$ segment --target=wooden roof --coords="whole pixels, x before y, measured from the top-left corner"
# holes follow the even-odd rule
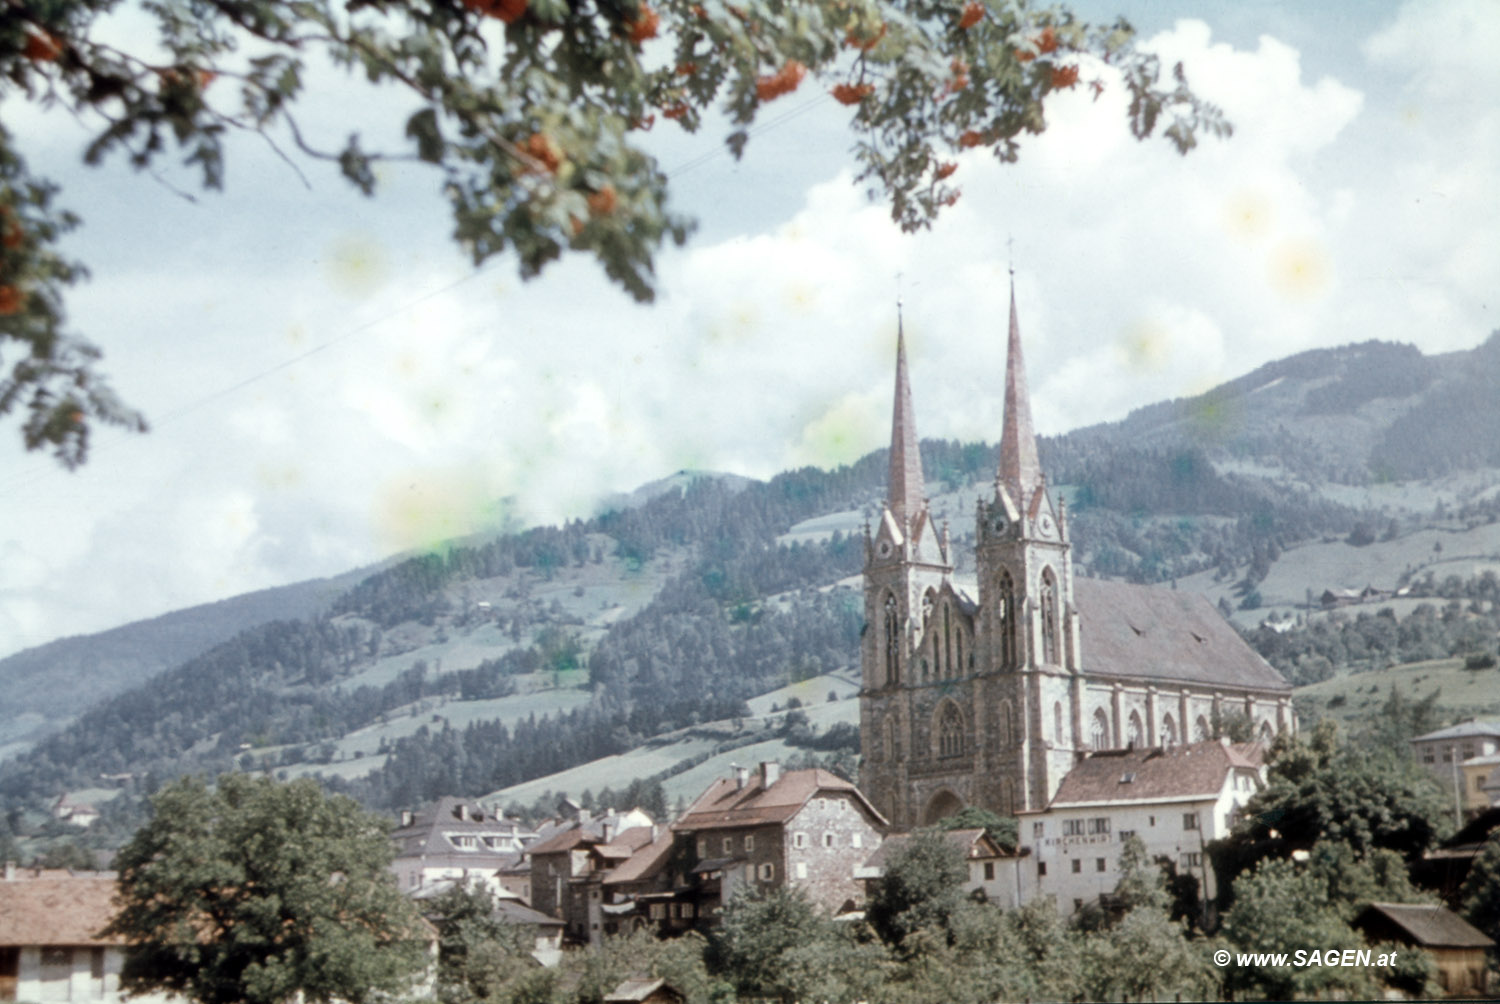
[[[1407,933],[1413,943],[1428,948],[1492,948],[1495,943],[1487,936],[1456,914],[1440,905],[1373,902],[1353,921],[1356,927],[1378,927],[1380,918]]]
[[[122,936],[100,937],[99,933],[113,918],[115,911],[113,902],[117,885],[114,877],[81,876],[65,878],[23,878],[0,882],[0,946],[84,946],[125,944]]]

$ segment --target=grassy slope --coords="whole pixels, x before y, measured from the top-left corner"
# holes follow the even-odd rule
[[[1500,670],[1465,671],[1462,659],[1443,659],[1399,665],[1382,670],[1346,675],[1296,689],[1294,697],[1299,713],[1306,720],[1327,717],[1335,719],[1345,728],[1366,721],[1376,715],[1394,687],[1409,699],[1418,699],[1438,688],[1437,712],[1444,722],[1455,722],[1467,717],[1490,718],[1500,716]]]

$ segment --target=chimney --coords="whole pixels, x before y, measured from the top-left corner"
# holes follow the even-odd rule
[[[749,768],[745,766],[736,765],[732,765],[736,780],[736,789],[742,789],[748,784]]]
[[[405,827],[412,825],[414,817],[413,811],[409,809],[402,809],[400,815],[400,826]]]
[[[779,780],[781,772],[781,765],[776,761],[763,761],[760,765],[762,787],[768,789]]]
[[[577,814],[578,820],[581,823],[588,823],[592,818],[592,814],[591,810],[579,807]]]
[[[610,843],[614,836],[616,823],[611,819],[605,819],[601,825],[601,831],[602,843]]]
[[[651,837],[651,842],[654,844],[659,838],[659,831],[660,827],[657,823],[653,822],[650,827]]]

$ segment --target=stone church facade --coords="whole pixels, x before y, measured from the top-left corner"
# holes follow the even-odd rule
[[[1050,493],[1038,459],[1012,289],[1001,457],[992,495],[976,505],[975,577],[958,578],[947,528],[936,525],[926,499],[902,335],[898,339],[888,494],[878,525],[866,531],[861,706],[862,788],[897,829],[927,824],[972,804],[1006,814],[1045,809],[1073,765],[1092,750],[1175,745],[1209,737],[1216,715],[1244,714],[1262,739],[1295,727],[1289,684],[1248,646],[1205,598],[1168,589],[1075,578],[1065,504]]]

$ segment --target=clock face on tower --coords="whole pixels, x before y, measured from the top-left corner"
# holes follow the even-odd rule
[[[892,552],[892,547],[888,541],[881,541],[878,546],[877,551],[878,555],[883,558],[889,557]]]
[[[1004,513],[1000,512],[991,516],[990,521],[990,526],[994,533],[999,534],[1005,533],[1009,525],[1008,521]]]
[[[1038,520],[1038,528],[1039,532],[1043,537],[1050,538],[1054,536],[1056,532],[1056,527],[1051,517],[1044,513]]]

